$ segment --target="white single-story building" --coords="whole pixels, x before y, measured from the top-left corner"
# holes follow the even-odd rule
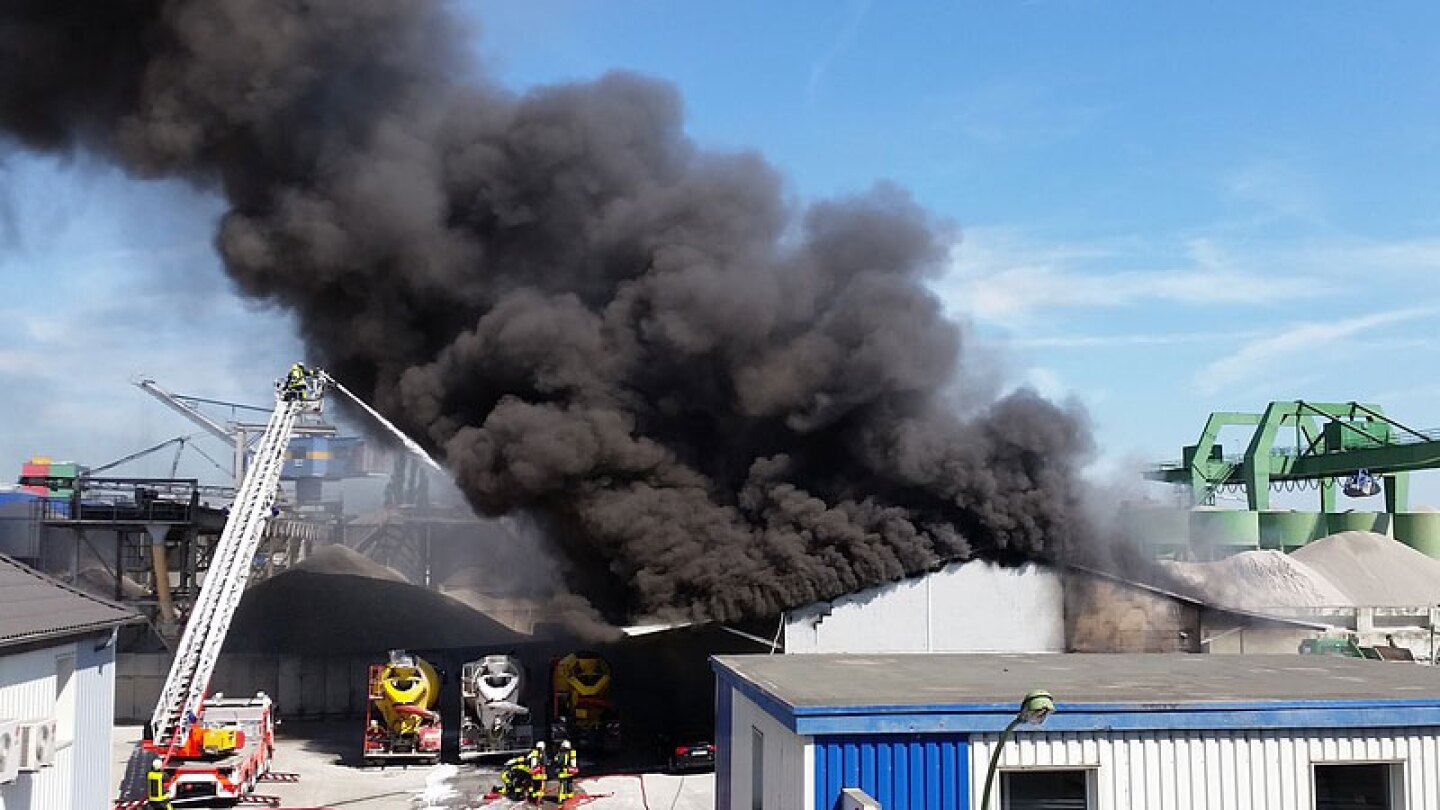
[[[1055,569],[1031,563],[1020,567],[1005,567],[983,561],[952,563],[936,571],[787,612],[785,616],[784,648],[787,653],[859,652],[1062,652],[1066,644],[1063,578]]]
[[[1029,692],[1044,689],[1053,695],[1056,710],[1040,725],[1020,724],[998,758],[992,809],[1152,810],[1164,808],[1323,810],[1334,807],[1382,810],[1440,810],[1440,681],[1429,667],[1330,656],[1137,654],[819,654],[715,657],[711,661],[717,676],[716,805],[720,810],[834,810],[863,793],[885,810],[968,810],[978,807],[996,743]]]
[[[1030,563],[1011,567],[978,560],[951,563],[931,572],[785,612],[783,646],[786,653],[993,652],[1137,652],[1297,653],[1302,640],[1322,634],[1330,625],[1307,617],[1268,615],[1207,604],[1197,598],[1090,569]]]
[[[116,628],[140,618],[128,608],[88,595],[0,554],[0,807],[4,810],[100,810],[111,806],[114,791],[109,779],[113,714]]]

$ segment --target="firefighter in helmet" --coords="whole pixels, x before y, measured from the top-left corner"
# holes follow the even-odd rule
[[[303,363],[297,362],[292,365],[286,378],[284,389],[286,401],[291,401],[304,398],[306,391],[306,380],[309,373]]]
[[[528,798],[530,802],[538,804],[542,802],[548,774],[548,764],[545,741],[541,740],[536,742],[531,750],[526,756],[525,766],[529,773],[531,778]]]
[[[147,809],[152,810],[172,810],[169,795],[164,783],[164,764],[161,759],[157,758],[152,761],[151,766],[147,773],[146,791]]]
[[[528,766],[529,755],[520,755],[507,760],[502,767],[500,775],[501,783],[496,789],[498,793],[513,801],[526,798],[531,777],[531,773]]]
[[[566,739],[561,741],[553,761],[554,771],[559,783],[557,797],[558,801],[562,803],[574,796],[574,781],[579,771],[577,754],[570,741]]]

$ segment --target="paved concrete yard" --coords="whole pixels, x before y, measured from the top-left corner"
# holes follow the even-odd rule
[[[358,745],[353,722],[311,722],[285,722],[278,735],[274,771],[300,773],[298,783],[260,783],[257,793],[279,796],[284,808],[328,807],[337,810],[465,810],[521,808],[527,806],[485,796],[498,779],[495,768],[444,763],[434,766],[357,767]],[[578,785],[581,795],[565,806],[599,810],[627,808],[682,810],[708,810],[714,806],[714,779],[711,773],[679,776],[652,774],[583,778]],[[141,733],[138,726],[116,727],[113,735],[112,784],[118,784]],[[557,808],[552,799],[545,807]]]

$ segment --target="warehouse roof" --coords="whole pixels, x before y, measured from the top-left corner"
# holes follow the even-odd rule
[[[797,731],[864,730],[916,731],[926,728],[982,730],[1002,727],[1015,713],[1027,690],[1046,689],[1053,694],[1058,711],[1046,729],[1190,727],[1196,728],[1313,725],[1440,725],[1440,681],[1430,667],[1320,655],[1080,654],[952,654],[808,655],[718,656],[712,660],[719,676]],[[890,716],[894,722],[854,724],[836,717]]]
[[[0,647],[4,647],[107,629],[140,620],[139,615],[124,606],[93,596],[32,569],[5,555],[0,555]]]

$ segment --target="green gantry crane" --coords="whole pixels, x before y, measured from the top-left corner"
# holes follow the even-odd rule
[[[1211,413],[1196,444],[1183,448],[1181,462],[1159,465],[1145,474],[1147,479],[1188,486],[1193,506],[1213,502],[1215,491],[1222,487],[1244,487],[1250,510],[1268,510],[1271,486],[1294,482],[1314,483],[1320,491],[1322,513],[1335,511],[1335,479],[1351,479],[1363,471],[1382,480],[1387,513],[1408,511],[1408,472],[1440,467],[1440,431],[1417,431],[1387,417],[1379,405],[1356,403],[1316,403],[1298,400],[1270,403],[1262,414],[1230,412]],[[1255,427],[1243,456],[1226,456],[1218,439],[1221,429],[1233,426]],[[1276,447],[1276,438],[1293,429],[1294,445]]]

